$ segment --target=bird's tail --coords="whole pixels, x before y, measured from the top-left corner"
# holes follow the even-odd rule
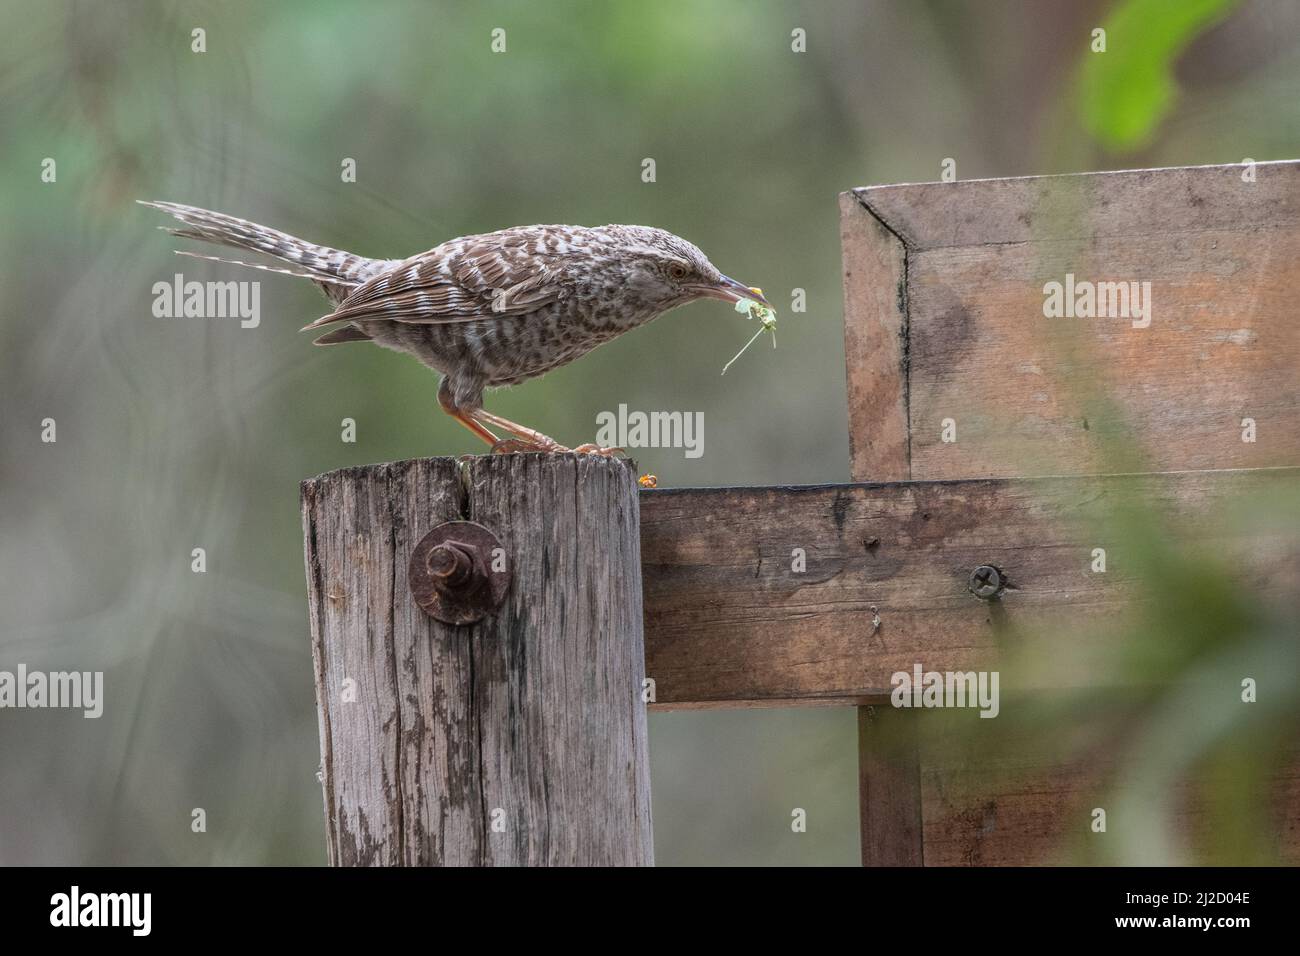
[[[389,263],[385,260],[369,259],[343,251],[310,243],[287,234],[252,222],[216,212],[181,204],[140,200],[141,204],[161,210],[173,216],[183,224],[183,228],[164,228],[173,235],[266,254],[289,266],[285,267],[196,254],[178,250],[178,254],[228,263],[307,278],[317,282],[332,301],[341,301],[354,288],[385,269]]]

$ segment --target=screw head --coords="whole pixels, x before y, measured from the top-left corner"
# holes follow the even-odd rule
[[[499,540],[489,529],[475,522],[456,521],[440,524],[423,537],[412,551],[408,565],[408,583],[413,599],[429,615],[445,623],[456,625],[472,624],[485,618],[500,605],[512,579],[508,567],[500,558],[503,553]]]
[[[989,600],[997,596],[1004,587],[1002,575],[997,568],[991,565],[980,565],[971,572],[968,587],[971,593],[984,600]]]

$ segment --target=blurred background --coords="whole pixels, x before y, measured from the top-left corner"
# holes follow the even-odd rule
[[[1,202],[0,395],[0,668],[104,670],[105,716],[90,721],[71,711],[0,711],[0,864],[97,863],[321,864],[326,858],[297,490],[300,479],[350,464],[481,451],[472,436],[436,408],[436,377],[409,358],[366,346],[317,349],[296,329],[323,312],[320,294],[305,280],[261,275],[261,325],[154,318],[151,287],[157,280],[250,278],[231,267],[174,258],[159,215],[132,200],[165,199],[213,208],[364,255],[401,258],[455,236],[526,223],[640,223],[667,228],[697,242],[724,272],[763,287],[780,311],[777,352],[761,342],[722,378],[718,372],[754,329],[718,302],[687,306],[547,377],[488,397],[488,407],[572,444],[593,439],[597,412],[628,407],[705,412],[704,457],[644,448],[635,457],[664,487],[848,481],[837,194],[854,186],[935,180],[950,157],[960,179],[1300,157],[1300,5],[1288,0],[1164,2],[873,0],[645,2],[95,2],[4,0],[0,71]],[[654,714],[650,722],[657,861],[663,864],[855,864],[858,859],[855,714],[851,708]],[[1245,621],[1288,664],[1295,620]],[[1113,53],[1089,59],[1090,31],[1105,25]],[[808,833],[791,833],[790,808],[808,810]],[[1143,847],[1144,863],[1173,859],[1159,843]],[[190,832],[192,808],[207,810],[207,834]],[[44,418],[57,420],[57,444],[41,443]],[[193,548],[206,549],[207,573],[191,573]],[[340,441],[343,418],[357,421],[355,444]],[[40,181],[45,157],[57,160],[57,182]],[[806,290],[806,312],[789,310],[793,289]],[[191,52],[193,28],[206,31],[206,53]],[[491,52],[493,29],[506,30],[506,53]],[[343,159],[356,160],[356,183],[341,181]],[[792,52],[792,30],[806,30],[806,52]],[[642,182],[643,159],[655,159],[656,182]]]

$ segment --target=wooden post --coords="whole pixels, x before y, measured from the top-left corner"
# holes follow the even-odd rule
[[[636,481],[629,463],[586,456],[513,455],[425,459],[339,470],[302,483],[302,512],[322,755],[329,861],[335,865],[648,865],[653,862],[646,719],[642,695],[644,644]],[[446,521],[481,523],[499,538],[512,579],[503,603],[478,624],[456,627],[432,619],[414,601],[407,579],[410,553],[427,533]]]

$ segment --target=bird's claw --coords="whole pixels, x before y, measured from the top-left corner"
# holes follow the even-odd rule
[[[508,438],[497,442],[490,448],[490,454],[529,453],[545,453],[556,454],[571,453],[595,455],[612,458],[620,454],[626,454],[626,450],[620,447],[608,448],[592,443],[587,443],[571,449],[555,443],[546,444],[515,438]]]
[[[626,455],[626,450],[621,447],[605,447],[592,443],[585,443],[573,449],[574,452],[580,454],[589,454],[612,458],[616,457],[620,454]]]
[[[489,454],[531,453],[553,453],[568,450],[558,446],[548,446],[515,438],[508,438],[496,442],[491,448]]]

